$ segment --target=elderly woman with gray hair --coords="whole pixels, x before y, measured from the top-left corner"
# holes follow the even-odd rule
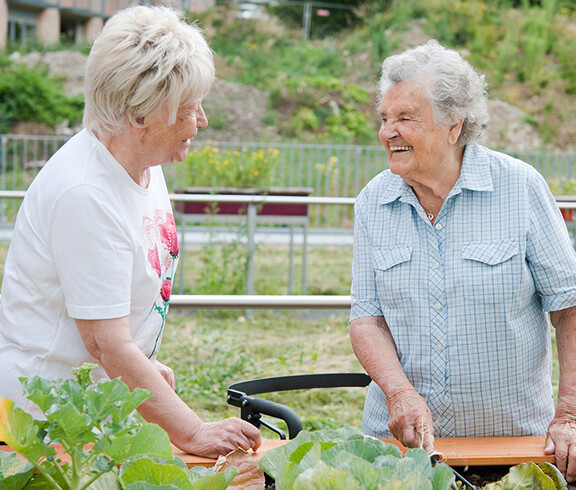
[[[576,474],[576,255],[559,210],[543,178],[530,165],[477,144],[488,121],[485,82],[459,54],[431,41],[385,60],[382,67],[379,139],[387,150],[390,168],[375,177],[359,194],[355,207],[355,227],[350,335],[355,354],[373,380],[367,394],[363,421],[365,433],[379,437],[395,437],[408,447],[421,446],[433,452],[434,437],[547,435],[545,452],[555,454],[557,465],[570,482]],[[551,335],[546,312],[555,328],[560,364],[560,379],[557,408],[553,401]]]
[[[139,408],[142,416],[164,428],[176,446],[190,453],[215,457],[237,448],[258,449],[261,437],[256,427],[235,417],[206,424],[176,395],[173,370],[157,361],[179,250],[175,224],[161,166],[185,158],[191,140],[209,123],[201,105],[215,78],[213,55],[199,28],[182,21],[179,13],[168,8],[137,6],[118,13],[109,19],[93,46],[88,60],[85,83],[85,129],[68,141],[46,164],[29,188],[18,215],[5,267],[0,310],[0,363],[4,367],[0,383],[0,396],[11,398],[22,408],[38,416],[38,407],[24,398],[18,377],[70,378],[73,368],[85,362],[98,362],[97,377],[120,377],[130,386],[149,389],[154,395]]]

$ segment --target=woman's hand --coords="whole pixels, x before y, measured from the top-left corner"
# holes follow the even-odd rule
[[[568,400],[559,399],[555,416],[548,428],[545,449],[545,454],[555,454],[556,465],[569,483],[576,481],[576,411],[573,407],[576,400],[573,398],[569,404]]]
[[[162,363],[157,360],[153,361],[153,363],[156,368],[169,385],[174,391],[175,388],[175,375],[172,369],[168,366]]]
[[[392,395],[387,397],[387,405],[390,416],[389,424],[389,428],[395,438],[399,440],[405,447],[420,447],[427,451],[429,454],[434,451],[434,431],[431,413],[424,399],[414,389],[407,389],[396,392]]]
[[[253,425],[238,418],[232,417],[216,422],[204,422],[198,425],[197,429],[190,440],[182,444],[174,443],[181,449],[189,453],[210,458],[216,458],[221,455],[225,455],[234,450],[240,448],[247,450],[251,449],[255,451],[260,447],[261,443],[260,431]]]

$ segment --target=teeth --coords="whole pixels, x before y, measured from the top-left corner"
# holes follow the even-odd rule
[[[393,151],[405,151],[410,150],[413,148],[410,146],[390,146],[390,150]]]

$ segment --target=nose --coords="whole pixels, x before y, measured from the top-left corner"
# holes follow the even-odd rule
[[[396,124],[390,121],[382,121],[379,132],[379,138],[382,143],[392,139],[398,135],[396,128]]]
[[[204,110],[202,106],[200,105],[196,115],[197,119],[197,127],[203,129],[207,127],[208,127],[208,119]]]

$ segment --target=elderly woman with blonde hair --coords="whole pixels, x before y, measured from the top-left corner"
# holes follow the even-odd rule
[[[19,212],[5,266],[0,309],[0,362],[3,367],[0,396],[10,398],[27,411],[40,414],[34,404],[24,398],[18,378],[38,375],[51,378],[72,378],[72,368],[87,362],[98,362],[97,377],[120,377],[132,388],[138,387],[150,390],[154,395],[139,408],[142,416],[164,428],[175,445],[187,452],[214,457],[238,448],[257,449],[261,443],[258,429],[236,417],[206,424],[176,395],[173,370],[157,361],[179,250],[175,224],[161,166],[185,158],[191,140],[208,122],[201,104],[215,77],[212,53],[200,29],[181,20],[181,14],[169,8],[137,6],[112,15],[92,47],[86,70],[84,129],[68,141],[45,165],[29,188]]]
[[[547,435],[546,452],[555,454],[557,465],[569,481],[576,478],[576,320],[576,255],[560,212],[542,176],[530,165],[477,144],[488,122],[485,80],[457,53],[432,41],[385,60],[382,66],[379,138],[388,153],[390,168],[377,176],[362,190],[355,204],[355,227],[350,334],[355,353],[373,380],[367,393],[363,425],[366,433],[379,437],[395,437],[408,446],[434,450],[434,436],[451,437]],[[552,352],[547,312],[556,331],[560,365],[559,401],[555,409],[551,382]]]

